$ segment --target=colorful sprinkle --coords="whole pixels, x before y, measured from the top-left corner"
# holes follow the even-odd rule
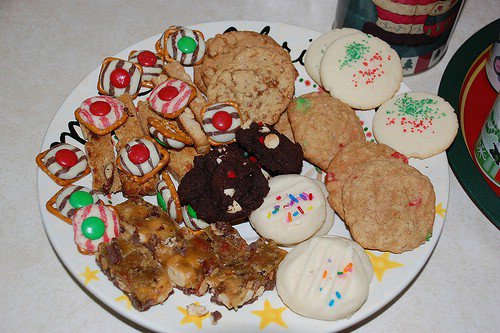
[[[334,304],[335,302],[332,298],[329,303],[329,307],[332,307]]]
[[[323,275],[322,273],[322,278],[325,279],[326,278],[328,273],[327,270],[324,270]]]
[[[342,296],[341,295],[337,290],[336,294],[335,294],[338,299],[341,299]]]
[[[292,219],[291,212],[288,212],[288,216],[287,214],[288,220],[290,222],[292,222]]]
[[[305,214],[304,213],[303,209],[299,206],[297,206],[297,208],[301,214]]]
[[[346,45],[345,50],[345,56],[343,60],[340,65],[340,69],[342,69],[346,66],[351,66],[353,62],[354,63],[363,58],[366,53],[370,51],[370,48],[366,45],[364,45],[368,42],[364,41],[363,40],[364,44],[356,42],[352,42],[351,44]]]
[[[291,194],[289,194],[289,198],[293,201],[291,202],[295,202],[298,203],[299,201]]]

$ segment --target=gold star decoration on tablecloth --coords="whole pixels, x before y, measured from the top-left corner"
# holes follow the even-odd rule
[[[125,302],[126,307],[129,311],[130,310],[132,309],[132,305],[129,298],[125,295],[122,295],[116,298],[115,299],[116,302],[121,302],[121,301]]]
[[[440,202],[435,208],[436,214],[442,217],[443,219],[445,216],[445,214],[447,210],[442,206],[442,202]]]
[[[202,321],[210,316],[210,312],[202,316],[197,316],[189,315],[186,309],[182,307],[178,306],[177,308],[184,316],[179,324],[184,325],[190,323],[194,323],[200,330],[202,327]],[[196,305],[200,305],[199,302],[195,302]]]
[[[280,326],[287,328],[286,324],[282,318],[282,314],[288,307],[273,308],[270,302],[266,299],[264,303],[264,310],[257,310],[250,312],[253,314],[260,317],[261,321],[258,329],[263,329],[271,323],[275,323]]]
[[[373,266],[374,272],[378,280],[378,281],[382,281],[383,276],[387,270],[397,268],[403,266],[403,263],[394,262],[389,259],[390,253],[385,252],[378,256],[374,254],[369,251],[366,251],[371,261]]]
[[[89,282],[93,280],[98,281],[99,281],[99,277],[98,279],[97,275],[99,272],[99,270],[92,270],[88,267],[90,266],[86,266],[84,272],[79,274],[81,276],[85,278],[84,284],[87,285],[88,285]]]

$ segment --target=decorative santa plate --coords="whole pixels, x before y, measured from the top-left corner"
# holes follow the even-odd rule
[[[82,286],[116,312],[136,323],[154,331],[177,332],[235,332],[254,332],[258,331],[277,332],[331,332],[347,328],[373,315],[403,291],[412,281],[425,264],[437,243],[442,230],[448,201],[449,180],[447,156],[443,153],[425,160],[409,160],[413,165],[430,178],[436,193],[436,213],[432,237],[424,244],[412,251],[401,254],[382,253],[375,251],[367,251],[375,270],[367,301],[352,317],[332,322],[315,320],[299,316],[285,306],[275,291],[267,291],[255,302],[245,306],[236,312],[211,303],[209,294],[202,297],[188,296],[177,290],[161,305],[155,306],[145,312],[139,312],[132,307],[127,296],[114,286],[99,269],[93,256],[84,256],[79,253],[73,240],[73,228],[53,215],[45,209],[45,203],[61,188],[42,171],[38,171],[38,186],[39,204],[45,229],[54,249],[66,267]],[[319,89],[308,76],[303,66],[303,57],[311,41],[322,33],[286,24],[248,21],[229,21],[196,25],[188,28],[202,31],[206,39],[229,30],[251,30],[270,35],[289,52],[299,74],[296,83],[296,96]],[[97,94],[96,85],[99,74],[100,65],[84,79],[69,95],[60,108],[49,126],[42,147],[42,152],[57,142],[66,142],[82,148],[84,142],[73,112],[84,100]],[[188,315],[185,307],[195,301],[213,311],[218,311],[223,315],[217,325],[212,325],[208,316],[196,317]],[[115,57],[125,59],[132,50],[154,50],[158,35],[146,39],[118,53]],[[358,112],[368,140],[373,140],[371,126],[374,110]],[[236,226],[243,237],[250,243],[259,238],[248,222]],[[350,237],[343,222],[337,216],[330,234]],[[304,162],[303,174],[312,178],[322,180],[325,174]],[[106,205],[117,204],[124,200],[120,194],[101,198]],[[91,187],[91,175],[79,180],[76,184]],[[147,88],[142,88],[139,99],[147,97]],[[147,197],[148,201],[156,204],[156,197]],[[400,92],[408,91],[408,87],[403,83]]]
[[[467,40],[454,55],[450,61],[442,77],[438,94],[447,100],[454,108],[457,113],[460,125],[460,130],[454,142],[447,152],[450,164],[457,178],[478,208],[491,220],[496,227],[500,229],[500,188],[494,185],[480,170],[475,159],[474,148],[480,132],[497,96],[486,75],[485,65],[490,53],[492,45],[498,37],[500,29],[500,18],[484,27]]]

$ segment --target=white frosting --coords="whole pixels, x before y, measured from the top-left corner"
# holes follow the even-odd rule
[[[350,34],[361,33],[361,31],[355,29],[347,28],[343,28],[341,29],[334,29],[330,31],[325,33],[313,41],[310,45],[305,55],[304,61],[304,65],[306,70],[309,75],[317,84],[321,85],[320,70],[321,61],[326,50],[331,44],[333,42],[339,38],[343,37]]]
[[[185,28],[181,28],[171,34],[168,38],[166,43],[166,47],[167,51],[171,58],[172,58],[179,62],[183,65],[193,65],[198,62],[203,58],[205,51],[205,42],[201,35],[197,34],[193,30]],[[180,51],[177,46],[178,40],[185,36],[189,37],[196,41],[197,45],[196,50],[192,53],[187,54]]]
[[[130,94],[131,96],[135,95],[138,91],[140,87],[141,78],[142,74],[133,63],[123,60],[112,60],[106,69],[101,75],[99,79],[101,86],[106,93],[107,94],[116,97],[118,97],[126,93]],[[120,67],[130,73],[132,70],[132,74],[130,77],[130,82],[128,86],[123,88],[118,88],[111,85],[110,78],[112,71],[118,67],[117,65],[120,65]]]
[[[80,117],[86,122],[94,126],[99,129],[105,129],[113,125],[124,116],[124,107],[123,103],[116,99],[110,96],[95,96],[84,100],[80,106],[79,111]],[[99,101],[105,102],[112,108],[108,114],[101,116],[96,116],[90,112],[90,107],[92,103],[98,102]]]
[[[236,108],[230,105],[223,103],[215,103],[207,107],[203,117],[203,129],[208,136],[214,141],[223,143],[227,143],[235,140],[236,136],[235,132],[241,125],[241,121],[240,116]],[[231,125],[228,129],[224,130],[217,130],[212,123],[212,118],[216,113],[221,111],[226,112],[230,115],[232,120]]]
[[[87,158],[84,152],[80,149],[76,147],[66,143],[61,143],[51,148],[44,157],[42,161],[47,168],[50,173],[61,179],[66,180],[77,178],[83,174],[87,168],[88,163]],[[63,149],[67,149],[73,151],[76,155],[78,162],[74,165],[70,167],[64,167],[59,164],[55,159],[57,152]]]
[[[120,152],[121,161],[121,166],[128,172],[136,176],[142,176],[152,171],[158,164],[160,160],[160,154],[157,148],[151,141],[143,139],[139,139],[128,142],[125,146]],[[148,148],[150,155],[148,159],[142,163],[138,164],[134,164],[128,157],[128,150],[132,147],[136,145],[142,143]]]
[[[169,79],[156,86],[153,90],[148,98],[148,100],[152,109],[161,115],[168,116],[174,114],[187,106],[190,97],[193,92],[193,88],[185,82],[177,79]],[[175,87],[178,91],[178,95],[170,100],[166,101],[162,100],[159,96],[159,92],[164,88],[169,86]]]
[[[86,187],[82,186],[69,185],[64,188],[59,194],[56,199],[55,204],[55,208],[63,215],[69,218],[75,213],[76,209],[70,203],[70,198],[73,193],[79,191],[86,192],[91,194],[93,199],[93,205],[99,201],[98,195]]]
[[[88,205],[77,210],[72,219],[73,222],[74,238],[75,243],[83,249],[93,253],[97,250],[98,244],[102,242],[108,242],[119,234],[119,222],[118,218],[111,209],[103,205],[98,204]],[[102,237],[94,240],[89,239],[84,236],[81,229],[83,223],[87,218],[93,216],[100,218],[104,223],[105,227],[105,231]]]
[[[311,179],[307,177],[299,175],[281,175],[269,179],[269,185],[270,189],[261,206],[250,214],[249,221],[258,233],[265,238],[273,240],[282,245],[289,245],[299,243],[311,237],[314,233],[318,231],[325,220],[326,214],[326,199],[320,187]]]
[[[313,238],[300,244],[289,252],[279,266],[277,273],[276,285],[278,294],[282,300],[292,311],[307,317],[323,320],[337,320],[349,317],[361,307],[368,295],[369,285],[373,275],[373,268],[368,257],[362,248],[356,243],[346,238],[335,236],[323,236]]]

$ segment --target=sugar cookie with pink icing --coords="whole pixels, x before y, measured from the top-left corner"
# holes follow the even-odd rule
[[[303,316],[321,320],[333,321],[349,317],[361,307],[368,297],[369,285],[373,276],[373,268],[369,258],[361,246],[353,241],[342,237],[334,236],[321,236],[312,238],[300,244],[291,250],[280,264],[277,271],[276,285],[278,294],[284,303],[293,311]]]
[[[325,89],[334,97],[356,109],[371,109],[377,107],[394,96],[399,89],[402,79],[402,68],[399,56],[387,43],[376,37],[362,33],[346,35],[334,41],[327,49],[322,59],[320,70],[321,81]]]

